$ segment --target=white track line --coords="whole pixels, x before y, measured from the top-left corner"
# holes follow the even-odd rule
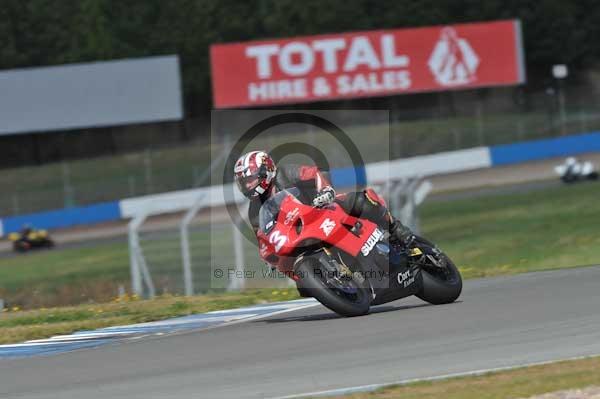
[[[159,333],[153,332],[149,332],[144,335],[139,335],[130,337],[133,339],[148,338],[153,336],[157,337],[174,336],[187,334],[216,329],[252,321],[255,321],[286,313],[292,312],[320,305],[320,303],[315,300],[299,305],[295,307],[289,307],[276,311],[238,319],[232,321],[220,323],[204,327],[184,329],[173,331],[164,331]],[[297,300],[298,303],[305,300]],[[297,301],[289,301],[291,304]]]
[[[203,331],[266,318],[277,315],[321,305],[315,299],[311,300],[301,299],[275,305],[272,307],[276,309],[281,307],[282,309],[263,314],[251,314],[242,315],[238,318],[232,315],[230,319],[225,319],[225,322],[203,327],[184,329],[174,331],[150,332],[145,333],[141,332],[133,333],[129,332],[111,331],[109,329],[129,328],[135,326],[141,326],[168,321],[168,319],[162,321],[143,323],[135,325],[106,327],[106,331],[99,332],[93,331],[77,334],[56,336],[45,339],[28,341],[23,343],[0,345],[0,349],[13,349],[39,346],[63,344],[73,342],[93,341],[94,339],[109,338],[117,338],[119,335],[126,339],[128,335],[132,335],[131,339],[152,336],[178,335],[192,332]],[[198,321],[203,321],[210,320],[214,321],[223,318],[217,317],[208,317],[206,318],[199,318]],[[230,309],[230,311],[234,311],[247,310],[245,308]],[[215,316],[215,312],[223,312],[221,311],[215,311],[204,314],[211,314],[211,316]],[[259,307],[261,310],[270,307],[267,303],[265,306]],[[246,308],[251,309],[257,310],[258,307]]]
[[[272,312],[265,314],[261,314],[254,316],[240,319],[229,322],[214,325],[199,329],[196,331],[203,331],[242,323],[250,321],[254,321],[266,318],[273,316],[291,312],[316,306],[321,304],[315,300],[313,301],[315,302],[303,304],[296,307],[289,307],[278,311]]]
[[[322,397],[348,395],[358,393],[371,392],[383,388],[399,385],[405,385],[419,382],[436,381],[460,377],[473,377],[495,372],[508,371],[521,368],[551,364],[559,362],[581,360],[599,356],[600,354],[594,354],[590,355],[573,357],[540,362],[525,363],[509,366],[463,372],[448,374],[437,376],[421,378],[409,379],[386,383],[374,384],[334,389],[305,393],[274,397],[270,399],[292,399]]]

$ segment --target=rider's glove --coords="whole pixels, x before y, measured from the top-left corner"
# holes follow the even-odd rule
[[[329,186],[322,189],[313,200],[313,206],[318,207],[320,207],[331,204],[334,201],[335,197],[335,190],[331,187]]]

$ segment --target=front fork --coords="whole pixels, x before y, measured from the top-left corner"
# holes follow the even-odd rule
[[[409,255],[410,263],[417,265],[419,267],[430,267],[442,269],[447,269],[447,265],[442,252],[432,243],[421,237],[416,237],[415,242],[418,245],[410,250]]]

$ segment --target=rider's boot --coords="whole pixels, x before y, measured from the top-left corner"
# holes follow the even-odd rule
[[[391,220],[389,227],[390,240],[399,244],[405,247],[409,247],[414,239],[414,235],[412,231],[407,227],[401,223],[399,219],[396,219],[390,216]]]

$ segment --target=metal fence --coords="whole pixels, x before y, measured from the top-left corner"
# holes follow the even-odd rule
[[[139,249],[143,255],[141,268],[137,271],[139,284],[136,289],[136,276],[132,274],[133,291],[148,296],[166,294],[194,294],[219,291],[241,287],[239,282],[243,281],[244,288],[270,288],[276,286],[285,286],[289,284],[286,280],[274,281],[263,274],[267,271],[263,261],[259,258],[256,244],[236,234],[230,222],[213,223],[203,218],[195,218],[189,227],[189,275],[185,272],[184,252],[182,252],[182,235],[177,223],[173,223],[171,227],[155,229],[153,218],[149,218],[139,229]],[[254,278],[246,279],[235,275],[237,269],[255,273]],[[236,259],[235,245],[241,245],[240,253]],[[150,280],[146,280],[146,271]]]

